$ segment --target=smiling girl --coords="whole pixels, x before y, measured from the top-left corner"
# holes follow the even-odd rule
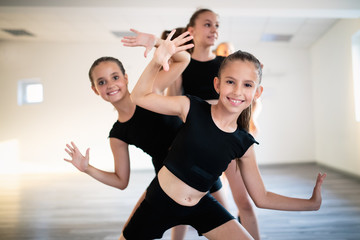
[[[219,76],[215,78],[214,87],[219,96],[219,100],[214,106],[201,99],[190,95],[184,96],[165,96],[154,93],[152,87],[155,78],[162,66],[164,70],[169,70],[168,59],[177,52],[183,50],[176,41],[170,41],[173,30],[166,40],[162,42],[155,52],[154,56],[142,74],[132,93],[132,97],[135,103],[149,110],[163,114],[178,116],[185,123],[176,137],[160,171],[149,186],[144,200],[136,211],[119,239],[148,239],[161,238],[164,231],[173,226],[180,224],[192,225],[199,233],[210,239],[253,239],[249,233],[235,220],[233,216],[210,195],[209,190],[231,161],[236,159],[246,186],[252,199],[258,207],[271,209],[309,211],[319,209],[321,204],[321,186],[326,174],[319,174],[310,200],[286,197],[267,191],[262,180],[257,164],[253,145],[257,141],[245,130],[249,124],[249,107],[252,101],[260,96],[263,90],[261,83],[262,70],[260,62],[252,55],[246,52],[238,51],[227,57],[220,67]]]
[[[128,145],[133,145],[141,149],[151,156],[156,174],[163,165],[164,159],[178,130],[182,124],[181,120],[175,116],[168,116],[156,113],[145,109],[135,104],[128,89],[128,77],[122,64],[118,59],[111,57],[101,57],[94,62],[89,71],[89,76],[92,90],[104,100],[113,105],[117,112],[118,116],[109,134],[109,141],[113,155],[114,167],[114,171],[110,172],[99,169],[89,163],[90,155],[88,148],[84,157],[74,142],[67,144],[65,150],[72,159],[63,159],[73,165],[80,171],[107,185],[123,190],[127,188],[129,182],[130,172],[130,162]],[[153,90],[161,93],[168,84],[169,80],[178,77],[187,65],[189,61],[189,57],[187,53],[182,51],[172,57],[171,70],[166,72],[166,75],[162,70],[157,76],[157,80],[154,86]],[[177,37],[177,41],[187,41],[191,39],[187,32]],[[185,49],[193,46],[191,45],[182,47]],[[139,201],[143,199],[144,193]]]
[[[188,50],[191,54],[191,58],[189,63],[182,74],[167,88],[167,95],[174,96],[188,94],[199,97],[204,100],[212,104],[216,103],[219,96],[215,90],[213,84],[214,78],[218,76],[219,68],[225,57],[221,56],[216,56],[211,49],[214,45],[218,37],[219,21],[219,17],[216,13],[209,9],[199,9],[192,14],[185,30],[190,32],[193,39],[194,47]],[[237,217],[239,221],[250,233],[256,239],[260,239],[260,235],[256,216],[248,193],[245,187],[243,180],[239,171],[236,171],[236,162],[232,161],[224,174],[227,179],[236,205],[238,210]],[[141,46],[145,47],[145,57],[154,46],[158,47],[162,40],[159,39],[154,35],[141,32],[131,29],[137,36],[128,36],[121,40],[125,45],[130,47]],[[220,177],[210,189],[210,192],[226,209],[228,206]],[[186,227],[178,227],[172,231],[172,240],[183,240],[184,234]],[[250,127],[254,124],[250,120]]]

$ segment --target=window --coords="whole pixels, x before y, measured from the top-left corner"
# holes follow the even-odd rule
[[[23,80],[19,80],[18,83],[18,104],[19,106],[27,104],[32,104],[39,103],[43,102],[43,86],[39,79],[25,79]]]
[[[359,31],[353,35],[352,40],[352,50],[353,70],[354,91],[355,109],[355,117],[357,122],[360,122],[360,31]]]

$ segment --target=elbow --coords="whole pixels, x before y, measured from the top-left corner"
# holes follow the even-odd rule
[[[269,208],[268,193],[269,192],[264,192],[264,194],[254,196],[252,199],[253,199],[254,205],[258,208],[264,209],[268,209]]]
[[[255,206],[258,208],[266,209],[267,208],[264,201],[263,201],[256,199],[254,201]]]
[[[117,179],[116,182],[115,188],[117,188],[121,190],[125,190],[127,187],[129,183],[129,177],[125,178],[120,177],[118,174],[115,174]]]
[[[321,202],[319,203],[313,204],[315,205],[311,207],[310,210],[311,211],[318,211],[319,210],[321,206]]]
[[[121,190],[125,190],[126,189],[128,185],[128,181],[124,182],[121,182],[120,180],[119,184],[117,184],[116,188],[117,188]]]
[[[125,190],[127,187],[127,185],[121,185],[117,187],[117,188],[121,190]]]
[[[136,93],[132,92],[131,95],[131,99],[133,102],[134,103],[139,106],[143,107],[146,102],[146,98],[147,94]]]

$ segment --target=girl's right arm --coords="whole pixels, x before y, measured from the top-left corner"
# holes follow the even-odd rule
[[[70,155],[71,159],[63,159],[66,161],[71,163],[80,171],[85,173],[89,175],[95,179],[105,184],[122,190],[126,188],[129,182],[130,172],[130,165],[128,148],[128,144],[118,139],[114,138],[110,138],[110,144],[113,154],[114,158],[115,172],[107,172],[94,167],[89,164],[89,150],[88,148],[84,157],[80,151],[75,144],[71,141],[71,145],[67,144],[67,149],[64,150]]]
[[[188,32],[183,33],[178,37],[171,41],[174,31],[172,31],[166,40],[162,42],[155,52],[153,58],[143,72],[132,92],[131,96],[135,104],[155,112],[168,115],[177,115],[184,121],[185,121],[189,108],[189,99],[184,96],[176,96],[172,97],[160,95],[153,92],[153,87],[154,81],[158,74],[161,67],[162,66],[165,72],[169,70],[169,66],[168,62],[172,55],[176,53],[187,49],[193,47],[193,44],[182,45],[192,39]]]

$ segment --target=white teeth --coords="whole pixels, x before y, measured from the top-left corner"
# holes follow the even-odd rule
[[[242,102],[243,101],[239,100],[230,99],[230,101],[236,104],[238,104]]]
[[[114,95],[120,91],[118,90],[110,92],[109,91],[108,95]]]

